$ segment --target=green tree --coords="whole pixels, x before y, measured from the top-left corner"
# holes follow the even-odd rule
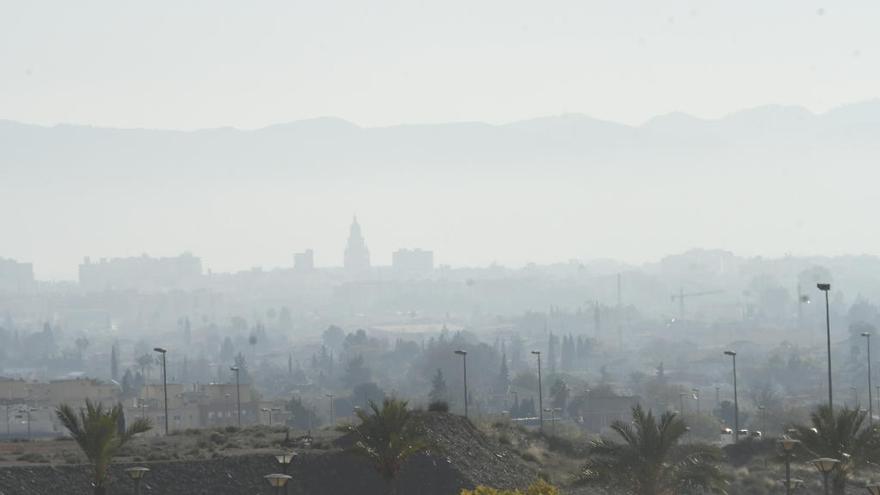
[[[94,495],[104,495],[106,491],[105,483],[108,476],[108,467],[117,450],[137,434],[145,432],[151,429],[151,422],[147,419],[139,418],[127,427],[120,427],[123,417],[123,408],[121,403],[107,410],[101,403],[96,404],[86,398],[85,408],[81,408],[77,414],[69,404],[62,404],[56,409],[56,414],[62,425],[66,428],[93,466],[93,471]]]
[[[119,379],[119,366],[117,352],[117,345],[114,343],[111,347],[111,378],[115,381]]]
[[[365,361],[362,355],[358,355],[349,361],[344,371],[343,380],[346,386],[353,387],[359,384],[369,382],[371,379],[371,370],[366,366]]]
[[[570,389],[566,383],[562,378],[557,378],[551,387],[550,392],[552,407],[565,410],[570,394]]]
[[[832,486],[834,495],[844,494],[847,480],[857,470],[870,462],[876,462],[880,457],[880,434],[875,430],[865,427],[866,412],[847,408],[835,412],[826,405],[817,408],[811,415],[810,424],[795,426],[795,438],[801,441],[802,447],[817,457],[828,457],[837,459],[842,461],[832,474]]]
[[[358,438],[354,450],[369,459],[376,470],[387,484],[390,495],[397,493],[396,480],[403,463],[412,455],[424,449],[424,443],[415,429],[412,414],[408,407],[407,402],[393,398],[387,398],[383,401],[381,409],[374,401],[370,403],[370,411],[360,410],[355,411],[361,423],[352,427]]]
[[[443,401],[448,402],[449,398],[448,390],[446,382],[441,369],[438,368],[436,373],[432,379],[432,387],[429,393],[429,398],[430,402],[439,402]]]
[[[632,423],[620,421],[612,423],[611,428],[624,441],[620,443],[604,438],[593,443],[589,459],[579,477],[580,483],[593,483],[605,486],[613,486],[621,493],[637,495],[663,495],[682,494],[703,491],[711,493],[725,493],[726,479],[715,463],[721,458],[718,449],[707,445],[697,444],[680,445],[680,441],[687,431],[687,425],[673,413],[666,412],[657,420],[651,411],[645,412],[639,405],[632,410]]]

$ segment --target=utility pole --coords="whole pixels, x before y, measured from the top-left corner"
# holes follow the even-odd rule
[[[617,284],[617,327],[618,339],[619,347],[622,348],[623,347],[622,326],[622,302],[621,279],[621,275],[622,274],[618,273],[616,278]]]
[[[241,412],[240,389],[240,368],[237,366],[233,366],[229,369],[235,373],[236,381],[236,391],[237,413],[237,419],[238,427],[241,428]]]
[[[734,413],[734,421],[735,427],[734,438],[734,442],[737,443],[739,438],[738,406],[737,376],[736,369],[736,352],[728,350],[729,351],[724,351],[724,354],[732,357],[733,369],[734,400],[734,405],[735,409]]]
[[[462,356],[463,360],[463,373],[464,395],[464,407],[465,417],[468,418],[468,406],[467,373],[467,352],[463,350],[457,350],[453,352],[457,355]]]
[[[153,351],[160,353],[162,357],[163,380],[164,402],[164,410],[165,418],[164,416],[165,435],[167,436],[169,432],[168,402],[167,385],[167,377],[166,358],[167,350],[163,348],[157,347]]]
[[[869,398],[868,396],[869,410],[869,426],[873,426],[873,400],[871,362],[871,346],[870,341],[871,334],[868,332],[863,332],[861,335],[866,338],[867,344],[867,353],[868,375],[868,390]]]
[[[540,427],[543,432],[543,399],[542,388],[541,365],[541,351],[531,351],[533,355],[537,355],[538,376],[539,398],[539,417]]]
[[[826,325],[827,347],[827,359],[828,389],[829,407],[833,413],[832,373],[831,354],[830,323],[829,292],[832,286],[828,283],[820,283],[816,285],[818,289],[824,292],[826,305]]]

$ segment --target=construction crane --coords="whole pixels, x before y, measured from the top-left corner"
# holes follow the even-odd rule
[[[722,290],[715,290],[687,293],[684,292],[683,288],[680,288],[679,293],[671,295],[671,301],[674,302],[678,299],[679,305],[679,320],[683,320],[685,312],[685,307],[684,303],[686,298],[697,297],[702,296],[719,294],[725,292]]]

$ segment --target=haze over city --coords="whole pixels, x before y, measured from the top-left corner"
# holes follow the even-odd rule
[[[306,495],[735,495],[880,493],[880,379],[875,337],[880,329],[880,229],[876,229],[880,144],[880,3],[867,2],[671,0],[409,1],[11,1],[0,4],[0,495],[241,494]]]

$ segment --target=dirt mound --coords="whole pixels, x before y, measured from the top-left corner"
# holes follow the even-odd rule
[[[400,494],[439,495],[456,495],[462,489],[484,484],[500,487],[523,487],[535,480],[538,473],[514,452],[488,438],[463,417],[439,413],[418,413],[419,428],[427,441],[436,447],[429,453],[416,455],[405,464],[400,475]],[[263,478],[267,474],[280,471],[273,456],[262,454],[222,457],[215,459],[137,463],[151,469],[144,482],[143,494],[231,495],[273,493]],[[313,449],[302,450],[288,472],[293,477],[290,494],[351,494],[378,495],[388,493],[385,484],[367,461],[343,448],[353,442],[349,434],[336,440],[336,446],[325,450]],[[69,495],[87,495],[91,493],[88,465],[40,465],[0,468],[0,495],[43,495],[53,493]],[[117,464],[112,467],[108,495],[131,493],[132,485],[123,470],[133,464]]]
[[[462,474],[467,483],[467,487],[472,487],[480,484],[503,488],[512,488],[523,487],[535,481],[538,473],[534,468],[523,460],[518,453],[488,438],[468,420],[461,416],[444,413],[422,413],[417,416],[420,430],[430,444],[435,446],[434,457],[439,457],[450,465],[453,470]]]

